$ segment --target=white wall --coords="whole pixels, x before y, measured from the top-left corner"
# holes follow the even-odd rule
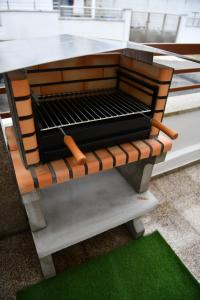
[[[200,27],[186,27],[184,28],[180,28],[180,32],[176,41],[178,43],[200,43]]]
[[[20,39],[32,37],[47,36],[54,35],[58,34],[59,30],[59,25],[58,18],[57,14],[52,12],[47,13],[43,12],[42,13],[38,12],[2,12],[1,15],[2,29],[2,33],[0,37],[1,40],[4,39],[8,40],[13,39]]]
[[[93,20],[75,20],[77,21],[71,20],[61,20],[60,23],[60,33],[66,33],[84,36],[88,37],[101,38],[119,40],[123,40],[124,34],[124,22],[101,21]]]
[[[53,0],[0,0],[0,8],[1,10],[5,10],[9,8],[11,10],[49,10],[53,10]]]
[[[19,39],[34,37],[50,36],[54,35],[63,34],[72,34],[90,37],[111,39],[122,40],[127,36],[127,30],[129,30],[129,26],[126,22],[122,21],[108,21],[86,20],[59,20],[59,16],[57,12],[8,12],[4,11],[6,12],[1,12],[1,21],[2,25],[0,28],[0,40]]]
[[[175,130],[180,134],[177,140],[173,141],[173,145],[172,150],[168,153],[165,161],[159,164],[155,165],[153,172],[153,175],[157,175],[180,167],[199,160],[200,156],[200,140],[199,129],[200,111],[197,109],[190,112],[179,112],[179,114],[175,114],[170,116],[165,116],[164,120],[164,124],[171,128]]]
[[[182,19],[178,33],[176,41],[178,43],[200,43],[200,27],[190,27],[186,26],[187,19],[186,17],[182,17]]]

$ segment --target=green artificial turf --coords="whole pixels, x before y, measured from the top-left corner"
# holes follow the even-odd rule
[[[60,274],[53,278],[47,280],[21,291],[17,295],[17,300],[38,300],[42,299],[49,300],[59,300],[63,299],[68,300],[147,300],[176,300],[187,300],[200,299],[200,286],[162,237],[158,232],[154,233],[139,240],[130,242],[129,244],[121,247],[105,255]]]

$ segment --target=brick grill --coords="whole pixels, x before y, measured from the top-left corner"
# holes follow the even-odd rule
[[[143,235],[144,228],[139,217],[156,207],[158,202],[152,194],[147,191],[154,164],[164,161],[167,152],[171,150],[172,141],[163,135],[158,135],[160,129],[173,139],[177,134],[162,124],[162,120],[172,76],[172,69],[152,62],[153,52],[133,51],[107,52],[66,59],[64,58],[109,50],[105,43],[69,36],[60,36],[52,38],[29,41],[35,51],[26,52],[27,42],[21,40],[20,57],[22,50],[26,59],[16,63],[16,54],[11,63],[16,67],[3,66],[7,71],[5,75],[6,89],[9,101],[13,125],[5,129],[7,142],[18,185],[27,214],[43,274],[46,278],[56,275],[52,254],[68,246],[125,223],[135,239]],[[34,60],[44,64],[28,67]],[[93,175],[78,181],[73,180],[87,175]],[[13,71],[19,65],[27,68]],[[14,54],[19,52],[18,41]],[[140,54],[136,59],[127,56],[135,55]],[[38,58],[32,55],[39,52]],[[58,59],[53,62],[53,56]],[[136,60],[144,58],[143,62]],[[51,47],[52,51],[45,51]],[[104,175],[101,171],[108,171]]]
[[[72,152],[63,141],[63,136],[68,135],[73,138],[82,152],[94,151],[98,149],[136,140],[143,139],[158,135],[159,130],[151,125],[150,119],[162,120],[172,74],[172,69],[155,64],[150,65],[136,61],[119,53],[108,53],[104,54],[93,55],[35,66],[27,69],[15,72],[10,72],[6,74],[7,89],[13,114],[15,132],[21,153],[26,167],[62,158],[71,156]]]

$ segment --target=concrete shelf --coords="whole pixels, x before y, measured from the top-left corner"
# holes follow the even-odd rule
[[[47,223],[47,227],[39,231],[34,232],[33,236],[39,258],[46,257],[62,249],[96,235],[124,223],[141,216],[148,212],[157,206],[158,202],[154,196],[149,191],[138,195],[116,169],[113,170],[85,177],[77,180],[73,180],[64,184],[52,186],[51,188],[41,191],[42,200],[42,204]]]

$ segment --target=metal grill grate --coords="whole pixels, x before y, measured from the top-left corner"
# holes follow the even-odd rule
[[[97,121],[101,121],[116,118],[137,114],[146,113],[151,111],[148,106],[138,101],[129,95],[119,90],[101,90],[101,92],[97,91],[88,92],[70,93],[55,95],[43,96],[39,97],[39,101],[36,107],[37,116],[39,123],[40,131],[44,131],[59,128],[65,127]]]

